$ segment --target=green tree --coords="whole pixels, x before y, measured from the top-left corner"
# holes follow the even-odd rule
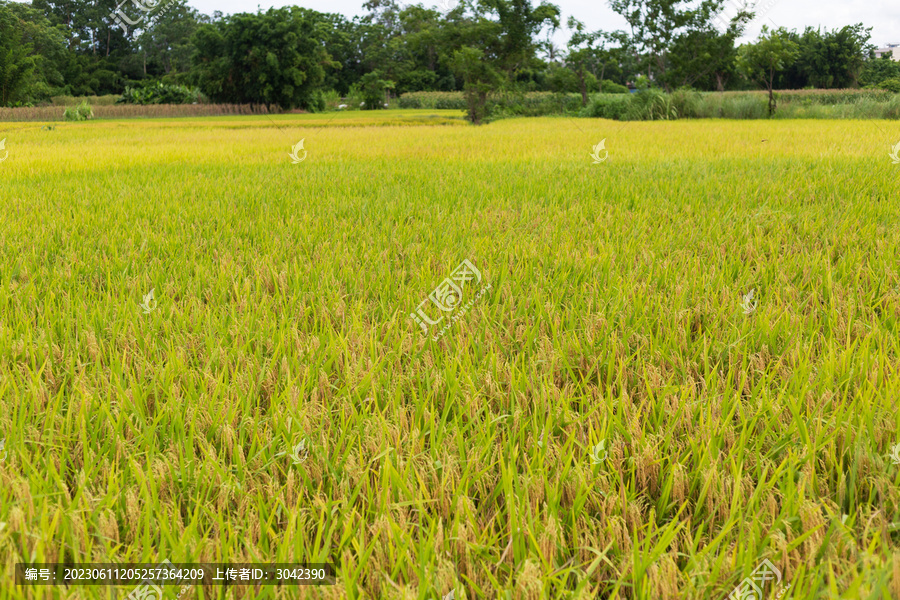
[[[55,24],[60,24],[65,32],[68,50],[97,54],[99,34],[97,34],[104,25],[104,18],[111,19],[110,15],[115,7],[115,3],[105,2],[109,6],[106,14],[102,15],[91,0],[33,0],[33,6],[45,14]]]
[[[631,30],[630,43],[636,53],[642,56],[648,79],[660,82],[668,86],[666,74],[670,64],[668,54],[679,35],[690,30],[708,29],[713,15],[720,11],[726,0],[702,0],[698,3],[692,0],[610,0],[610,7],[628,22]]]
[[[471,47],[464,47],[454,53],[451,63],[452,67],[464,82],[464,90],[468,111],[468,119],[474,124],[481,124],[487,116],[487,102],[490,94],[498,90],[505,79],[502,73],[487,61],[482,50]]]
[[[207,97],[220,102],[261,104],[289,109],[299,106],[311,110],[322,109],[321,87],[325,79],[326,68],[337,67],[326,50],[315,23],[303,9],[292,7],[268,10],[264,13],[253,14],[245,13],[233,15],[215,23],[200,25],[193,39],[196,50],[193,56],[194,71],[193,78]]]
[[[581,70],[577,70],[564,66],[551,64],[547,71],[545,79],[545,84],[549,91],[560,93],[580,93],[582,96],[582,104],[586,105],[587,94],[599,91],[599,84],[595,76],[588,71]]]
[[[845,88],[857,86],[865,60],[867,43],[870,37],[871,28],[866,28],[860,23],[831,31],[814,29],[808,26],[801,36],[792,32],[791,39],[798,44],[799,54],[796,61],[777,79],[782,88],[801,88],[811,86],[819,88]]]
[[[130,41],[141,26],[140,22],[131,27],[127,33],[122,31],[121,26],[116,23],[113,16],[119,6],[119,0],[34,0],[34,7],[42,11],[56,23],[64,25],[70,50],[91,55],[96,58],[115,56],[123,56],[130,53]],[[130,3],[125,3],[121,8],[123,13],[131,20],[138,20],[146,15]]]
[[[363,76],[360,80],[360,89],[363,95],[364,107],[367,110],[375,110],[383,108],[384,103],[387,90],[394,88],[394,82],[389,80],[383,79],[380,71],[376,70]]]
[[[486,37],[479,32],[486,28],[480,20],[464,16],[464,4],[445,14],[419,5],[407,5],[401,9],[393,0],[372,0],[364,5],[371,12],[361,20],[358,37],[363,73],[378,69],[385,79],[395,81],[397,93],[433,89],[454,90],[459,88],[449,64],[453,53],[464,45],[484,46],[484,39],[492,38],[493,32]]]
[[[613,51],[606,49],[606,42],[616,39],[615,35],[607,34],[601,31],[595,32],[586,31],[584,24],[571,16],[567,24],[573,33],[567,45],[566,64],[574,73],[578,81],[578,90],[581,94],[583,107],[587,105],[588,94],[597,83],[610,75],[615,76],[614,71],[621,76],[620,62]]]
[[[331,57],[332,63],[330,67],[326,69],[326,77],[322,88],[336,90],[343,95],[347,94],[351,85],[358,81],[361,75],[365,72],[362,66],[362,62],[364,57],[359,43],[361,26],[358,21],[350,21],[340,14],[328,13],[320,13],[309,10],[310,18],[316,22],[317,35],[323,42],[327,51]]]
[[[689,86],[702,89],[724,91],[726,85],[736,72],[737,49],[735,43],[753,17],[751,12],[740,10],[730,21],[724,32],[718,30],[708,21],[704,22],[698,27],[691,27],[675,37],[668,56],[670,66],[666,74],[666,85],[670,88]]]
[[[143,76],[187,74],[191,67],[191,55],[194,49],[191,39],[200,24],[198,12],[187,4],[187,0],[171,0],[164,8],[152,16],[137,36],[135,48],[140,55]]]
[[[359,40],[362,56],[363,73],[379,70],[384,76],[393,81],[402,80],[403,74],[415,69],[414,62],[410,56],[405,42],[401,19],[401,10],[395,0],[370,0],[364,6],[370,13],[363,17]]]
[[[875,58],[874,51],[870,50],[870,54],[860,71],[859,84],[866,86],[875,86],[886,80],[891,79],[900,78],[900,62],[893,60],[891,52],[879,58]]]
[[[139,59],[134,56],[133,40],[140,30],[135,26],[126,33],[113,21],[113,14],[117,6],[117,0],[34,0],[33,5],[63,34],[66,48],[63,55],[54,61],[63,79],[56,93],[79,95],[121,93],[128,80],[142,77]],[[129,4],[121,8],[132,20],[144,14]]]
[[[406,54],[409,60],[408,67],[404,72],[396,74],[398,92],[433,89],[438,86],[440,81],[455,83],[446,61],[455,44],[448,33],[457,28],[457,24],[446,22],[438,12],[418,5],[412,5],[405,8],[399,15]]]
[[[65,42],[61,31],[52,25],[42,13],[26,4],[0,1],[0,107],[43,100],[50,96],[53,88],[62,84],[63,79],[58,67],[65,62]]]
[[[795,61],[799,54],[799,45],[790,39],[790,34],[785,28],[780,28],[770,31],[764,25],[757,43],[741,45],[738,54],[738,66],[749,79],[763,84],[768,92],[768,110],[771,117],[776,111],[776,103],[773,89],[776,75],[785,69]]]
[[[18,22],[9,11],[0,6],[0,106],[10,106],[14,101],[27,97],[27,87],[36,69],[36,60],[32,53],[33,47],[26,43]]]
[[[503,71],[509,79],[513,79],[515,71],[526,68],[535,58],[540,45],[536,38],[544,26],[559,27],[560,9],[556,6],[543,1],[538,6],[532,6],[530,0],[479,0],[476,6],[476,16],[479,21],[479,33],[483,36],[485,53],[493,59],[495,66]]]

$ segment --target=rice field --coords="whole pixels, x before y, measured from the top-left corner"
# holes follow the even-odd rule
[[[455,111],[405,110],[340,114],[214,117],[63,124],[0,123],[0,280],[0,598],[125,598],[129,587],[13,585],[17,562],[332,562],[336,585],[315,587],[194,586],[179,598],[469,599],[726,598],[740,585],[761,584],[759,598],[900,598],[900,337],[900,167],[888,155],[900,138],[897,122],[830,120],[621,122],[558,118],[509,119],[473,128]],[[772,580],[751,577],[766,559],[779,574]]]

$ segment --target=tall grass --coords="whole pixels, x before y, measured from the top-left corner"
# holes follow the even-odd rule
[[[156,117],[160,118],[235,115],[250,115],[271,114],[264,105],[199,104],[191,105],[184,104],[180,105],[101,105],[93,106],[94,119],[119,119]],[[0,108],[0,122],[49,121],[64,121],[64,107],[45,107]],[[274,112],[281,112],[275,107]]]
[[[447,109],[466,110],[467,105],[464,97],[463,92],[408,92],[401,95],[398,102],[400,108],[415,109]]]
[[[490,95],[488,110],[494,118],[517,116],[541,116],[551,114],[576,113],[581,107],[581,94],[561,94],[549,92],[517,92],[505,90]],[[402,94],[397,103],[400,108],[455,109],[464,111],[467,106],[462,92],[410,92]]]
[[[895,93],[880,89],[850,88],[852,89],[816,89],[784,90],[778,91],[780,100],[788,103],[817,104],[824,104],[829,105],[849,103],[862,98],[867,98],[879,101],[886,101],[896,97]],[[726,96],[740,96],[745,95],[766,96],[767,92],[761,90],[757,91],[732,91],[720,93]],[[716,92],[709,93],[720,94]]]
[[[86,96],[78,97],[62,95],[52,97],[51,102],[53,106],[75,106],[82,101],[86,101],[92,106],[113,106],[122,96],[118,94],[95,96]]]
[[[580,94],[553,94],[548,92],[510,93],[497,93],[492,98],[490,107],[493,118],[512,116],[537,116],[563,114],[628,121],[635,120],[662,120],[690,118],[760,119],[769,117],[765,92],[731,92],[717,93],[680,90],[667,94],[655,88],[629,94],[592,94],[588,106],[582,109]],[[779,118],[822,118],[897,119],[900,95],[883,90],[856,90],[797,90],[777,92]],[[403,94],[397,104],[403,108],[466,109],[462,92],[416,92]]]
[[[666,94],[658,90],[650,89],[626,96],[622,95],[598,94],[592,96],[590,104],[581,112],[582,116],[623,120],[664,120],[678,118],[688,118],[763,119],[768,117],[766,95],[762,93],[704,93],[688,90],[678,90],[671,94]],[[860,90],[854,93],[843,90],[830,94],[807,94],[795,92],[777,92],[778,107],[775,118],[812,118],[895,119],[900,118],[900,95]]]

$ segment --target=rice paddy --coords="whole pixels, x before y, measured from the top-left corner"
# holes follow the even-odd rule
[[[763,581],[763,598],[900,598],[900,380],[899,167],[888,155],[900,134],[895,122],[830,120],[621,122],[558,118],[508,119],[480,127],[468,126],[457,111],[403,111],[90,122],[43,128],[34,123],[1,124],[7,158],[0,163],[0,436],[5,442],[0,469],[0,598],[124,598],[129,588],[12,585],[16,562],[332,562],[336,585],[298,588],[194,586],[180,598],[510,598],[725,598],[766,559],[779,570],[779,580]],[[589,156],[602,139],[599,163]]]

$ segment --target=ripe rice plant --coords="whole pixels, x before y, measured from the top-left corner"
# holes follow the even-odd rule
[[[613,598],[636,599],[725,598],[768,560],[780,577],[762,585],[765,598],[900,598],[900,416],[899,166],[888,155],[900,135],[892,121],[810,120],[626,122],[559,118],[507,119],[479,127],[465,125],[457,111],[408,111],[60,123],[52,131],[31,123],[2,124],[7,156],[0,164],[0,439],[0,554],[7,583],[17,562],[329,562],[336,568],[335,586],[194,586],[180,598],[445,598]],[[2,586],[0,598],[113,598],[110,586]]]

